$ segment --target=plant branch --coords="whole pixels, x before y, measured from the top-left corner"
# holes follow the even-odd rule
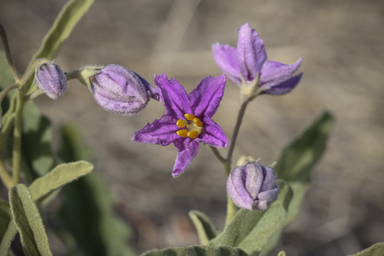
[[[6,189],[10,189],[13,185],[12,186],[12,182],[13,184],[12,179],[9,173],[6,169],[2,161],[0,161],[0,175],[1,179],[6,187],[8,188]]]
[[[236,122],[232,136],[230,143],[230,145],[226,159],[227,161],[230,168],[233,153],[237,138],[240,128],[245,112],[247,105],[249,102],[250,101],[247,100],[243,101],[239,110],[238,116]],[[228,177],[228,172],[227,175]]]
[[[20,177],[20,173],[21,151],[21,144],[22,122],[22,114],[24,102],[24,95],[23,90],[19,90],[18,93],[17,98],[16,113],[14,129],[13,138],[13,147],[12,168],[12,184],[15,185],[19,183]]]
[[[0,104],[4,98],[10,91],[19,87],[19,84],[17,83],[15,83],[7,87],[3,90],[0,93]]]

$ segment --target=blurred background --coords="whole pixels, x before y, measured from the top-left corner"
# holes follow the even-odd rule
[[[190,92],[204,77],[221,74],[211,57],[211,45],[215,42],[237,46],[237,29],[248,21],[264,40],[269,59],[285,63],[295,62],[301,56],[304,60],[301,69],[304,73],[302,81],[294,91],[284,97],[262,96],[249,104],[234,155],[234,161],[244,153],[263,158],[262,164],[268,165],[274,160],[280,149],[286,145],[322,111],[326,109],[336,116],[336,124],[325,154],[312,173],[312,185],[305,198],[299,219],[286,230],[278,247],[291,255],[343,255],[355,253],[377,242],[384,241],[384,174],[383,170],[384,76],[384,2],[380,0],[278,0],[274,1],[188,0],[143,0],[137,1],[115,0],[98,0],[75,29],[56,61],[66,72],[91,63],[97,65],[120,64],[140,74],[153,83],[153,74],[165,72],[169,78],[174,77]],[[85,141],[96,153],[97,170],[114,195],[117,214],[134,228],[135,238],[129,242],[139,252],[154,248],[198,244],[194,228],[188,217],[188,210],[195,209],[205,212],[213,221],[218,229],[223,229],[226,205],[225,173],[221,164],[215,159],[207,146],[201,146],[199,154],[184,174],[176,180],[170,175],[178,151],[172,146],[164,147],[134,143],[130,140],[136,131],[166,112],[161,103],[153,101],[135,117],[125,117],[108,113],[96,104],[88,90],[77,81],[70,81],[65,96],[54,102],[43,95],[35,101],[56,127],[67,122],[76,122],[83,132]],[[22,73],[66,0],[24,0],[1,0],[0,5],[0,20],[6,28],[16,64]],[[239,106],[238,88],[228,80],[225,95],[218,111],[213,118],[230,138]]]

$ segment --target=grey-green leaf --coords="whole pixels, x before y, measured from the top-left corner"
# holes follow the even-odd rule
[[[214,226],[208,217],[203,213],[196,210],[193,210],[189,212],[189,216],[191,219],[197,231],[197,232],[200,242],[201,245],[207,245],[209,241],[217,236],[217,234],[216,230]]]
[[[17,230],[15,225],[13,221],[10,221],[8,225],[8,227],[5,233],[2,238],[0,245],[0,256],[9,256],[9,253],[11,245],[12,242],[17,233]]]
[[[278,175],[278,178],[288,181],[295,181],[310,182],[310,170],[316,163],[324,152],[326,146],[326,142],[333,125],[333,117],[329,112],[324,112],[318,117],[314,121],[304,132],[282,151],[277,159],[277,164],[274,168]]]
[[[35,60],[39,58],[46,58],[52,60],[57,56],[63,45],[69,37],[74,28],[93,3],[95,0],[70,0],[63,8],[58,16],[55,21],[53,25],[44,38],[40,47],[34,55],[31,60],[29,66],[30,67]],[[33,80],[33,76],[27,83],[28,87],[29,87]],[[28,93],[32,92],[30,90]]]
[[[29,189],[31,192],[33,200],[36,201],[49,194],[55,190],[83,176],[88,174],[92,171],[94,167],[91,163],[84,161],[79,161],[77,162],[67,163],[56,166],[53,170],[42,177],[37,179],[30,185]]]
[[[350,255],[348,256],[383,256],[384,254],[384,243],[377,243],[366,249],[356,254]]]
[[[334,121],[332,116],[329,112],[324,112],[314,120],[314,122],[298,137],[294,140],[282,151],[277,159],[277,164],[274,168],[278,175],[278,178],[287,181],[294,191],[294,195],[290,204],[285,222],[281,229],[273,236],[260,254],[260,256],[265,256],[270,254],[270,253],[276,246],[280,237],[282,230],[296,219],[299,213],[302,200],[310,184],[310,173],[312,168],[318,161],[324,152],[326,147],[326,143],[332,129]]]
[[[8,227],[9,222],[11,221],[10,208],[9,203],[6,201],[0,198],[0,243]]]
[[[144,253],[140,256],[248,256],[245,252],[240,249],[227,246],[216,247],[204,246],[191,246],[189,247],[180,247],[168,248],[161,250],[152,250]]]
[[[52,254],[49,246],[48,239],[41,217],[37,208],[27,187],[22,184],[18,184],[10,189],[9,194],[11,209],[13,220],[20,235],[24,253],[27,255],[32,255],[51,256]]]
[[[35,54],[32,59],[30,64],[35,60],[39,58],[46,58],[51,60],[55,58],[59,52],[61,48],[70,35],[74,28],[93,3],[95,0],[71,0],[65,5],[56,19],[53,25],[49,31],[44,38],[42,44],[39,49]]]
[[[274,233],[279,230],[285,219],[289,204],[293,195],[292,190],[288,184],[282,181],[278,181],[278,185],[280,190],[278,198],[276,201],[272,203],[266,211],[251,211],[242,209],[238,211],[223,232],[214,239],[210,241],[209,246],[224,246],[222,245],[238,247],[245,251],[248,254],[254,256],[259,254],[263,247]]]

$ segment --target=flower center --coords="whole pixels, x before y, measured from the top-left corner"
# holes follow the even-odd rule
[[[180,119],[176,122],[176,125],[181,128],[185,128],[187,129],[183,129],[176,132],[180,137],[188,137],[192,139],[195,139],[201,133],[203,128],[203,123],[199,120],[201,119],[197,118],[192,114],[186,114],[183,116],[187,119],[186,120]]]

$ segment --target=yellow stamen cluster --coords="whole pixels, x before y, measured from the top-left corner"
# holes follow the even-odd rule
[[[202,132],[203,124],[199,118],[197,118],[192,114],[186,114],[183,116],[187,119],[186,120],[180,119],[176,122],[176,125],[181,128],[185,128],[187,129],[183,129],[176,132],[180,137],[188,137],[194,139]],[[191,121],[193,122],[188,122]]]

